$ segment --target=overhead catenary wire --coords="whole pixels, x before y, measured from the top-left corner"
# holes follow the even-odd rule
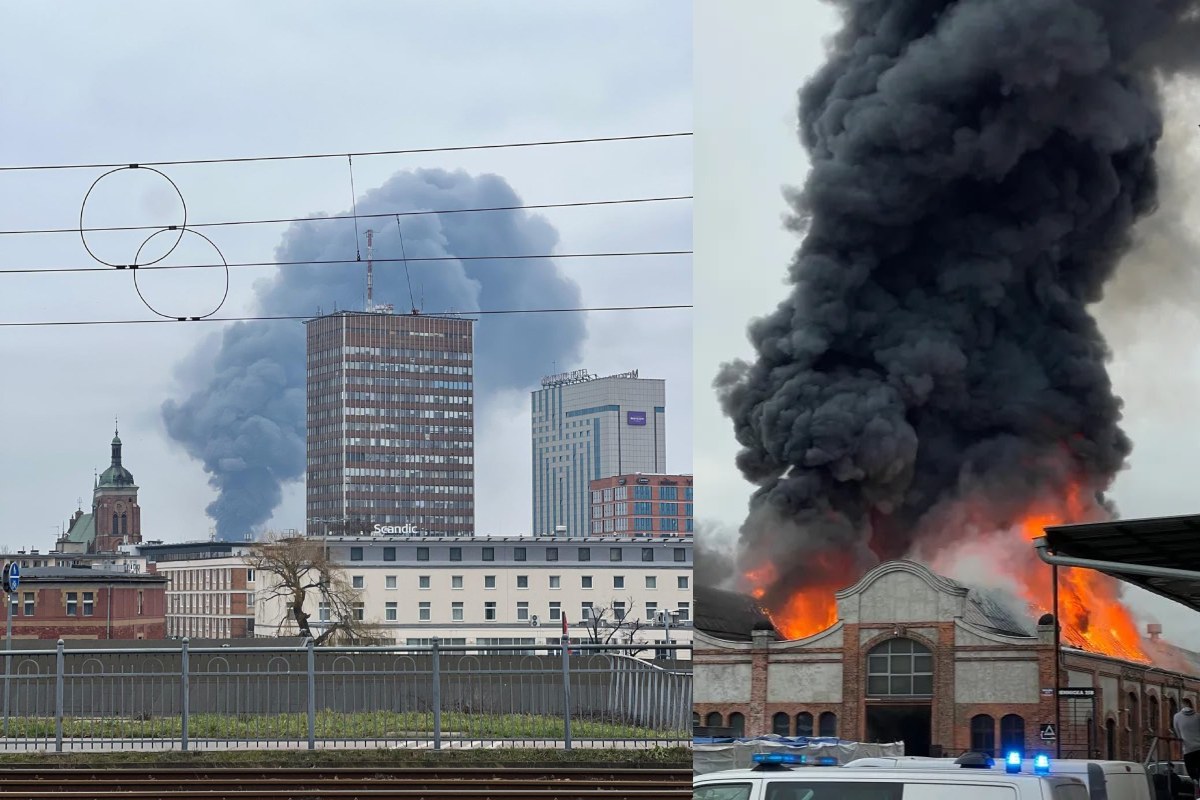
[[[501,255],[443,256],[396,258],[374,258],[375,263],[478,261],[510,261],[552,259],[600,259],[646,257],[660,257],[694,255],[691,249],[663,250]],[[282,261],[257,261],[218,263],[160,264],[136,267],[137,271],[164,270],[212,269],[262,267],[282,267],[312,265],[335,265],[357,263],[355,258],[329,259]],[[43,274],[69,274],[89,272],[101,272],[114,273],[120,271],[104,266],[82,267],[25,267],[0,269],[0,275]]]
[[[197,228],[307,222],[319,222],[341,220],[383,218],[398,216],[424,216],[448,214],[501,212],[510,211],[640,204],[693,200],[691,195],[652,196],[650,197],[534,204],[456,209],[394,211],[374,213],[298,217],[189,223],[187,228]],[[77,234],[82,231],[80,227],[0,230],[0,235]],[[106,226],[83,228],[82,232],[102,232],[160,230],[170,226],[158,225],[138,225],[134,226]]]
[[[398,155],[557,146],[598,143],[641,141],[691,137],[693,132],[676,132],[565,139],[524,141],[486,144],[393,149],[353,152],[317,153],[282,155],[169,160],[157,161],[23,165],[0,166],[0,172],[87,169],[108,169],[135,166],[167,166],[299,160]]]
[[[298,315],[263,315],[216,317],[181,317],[170,319],[157,318],[102,320],[60,320],[0,321],[0,328],[56,327],[153,324],[179,322],[216,322],[301,321],[318,318],[317,314]],[[497,309],[465,311],[428,312],[413,316],[461,318],[465,317],[540,314],[622,312],[635,312],[688,310],[694,307],[689,303],[649,305],[512,309]],[[366,315],[367,312],[346,311],[341,313]]]

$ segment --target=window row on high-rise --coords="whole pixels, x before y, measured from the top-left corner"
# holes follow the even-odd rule
[[[308,392],[319,392],[348,385],[381,388],[440,389],[449,390],[467,391],[472,389],[472,381],[452,381],[437,379],[380,377],[374,376],[350,376],[343,378],[330,378],[318,381],[313,381],[308,384]]]
[[[343,401],[407,403],[423,403],[437,405],[473,405],[473,398],[469,395],[462,396],[452,395],[425,395],[383,392],[342,392],[340,398]],[[323,398],[317,402],[336,402],[336,398],[327,401]]]
[[[358,407],[356,408],[347,408],[345,412],[347,416],[405,417],[443,420],[447,419],[468,420],[473,419],[473,411],[461,411],[396,408],[368,407]],[[452,430],[473,432],[473,426],[456,426]],[[422,426],[433,425],[434,429],[430,432],[440,432],[436,423],[421,423]],[[446,425],[446,431],[451,431],[452,427]]]
[[[361,346],[352,345],[332,351],[333,356],[344,358],[357,355],[361,355],[397,359],[409,357],[410,350],[403,348],[392,348]],[[432,355],[419,356],[434,359],[465,361],[472,361],[472,352],[468,350],[439,350],[437,351],[423,351]]]
[[[407,372],[423,374],[443,374],[469,376],[474,372],[472,366],[462,366],[443,364],[421,364],[406,362],[347,361],[343,364],[347,370],[354,370],[382,372]]]

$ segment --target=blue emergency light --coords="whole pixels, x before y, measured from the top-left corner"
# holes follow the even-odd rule
[[[1005,764],[1006,772],[1011,774],[1020,772],[1022,763],[1022,757],[1020,752],[1016,751],[1012,751],[1007,754]]]
[[[1033,760],[1033,770],[1035,774],[1044,775],[1048,774],[1050,769],[1050,763],[1048,755],[1044,754],[1036,754]]]
[[[783,765],[790,764],[797,764],[801,765],[805,764],[807,760],[805,756],[801,755],[774,753],[757,753],[752,755],[752,761],[757,764]]]

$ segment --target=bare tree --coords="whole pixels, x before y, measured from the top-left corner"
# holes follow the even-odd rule
[[[615,601],[606,606],[591,606],[589,615],[582,621],[590,642],[601,644],[618,643],[616,644],[634,643],[637,632],[646,626],[646,623],[635,617],[630,616],[628,610],[634,606],[631,598],[622,603]]]
[[[378,638],[378,630],[359,616],[363,608],[358,590],[354,589],[346,578],[340,565],[332,560],[323,542],[305,537],[285,536],[274,534],[251,548],[247,563],[260,575],[273,577],[270,581],[259,579],[259,585],[268,587],[261,595],[268,599],[282,599],[287,610],[286,616],[280,621],[279,630],[283,629],[289,620],[295,624],[300,636],[313,639],[316,645],[340,641],[360,643],[368,643]],[[319,609],[328,610],[329,620],[318,620],[319,633],[314,634],[309,614],[305,609],[306,600],[315,596]]]

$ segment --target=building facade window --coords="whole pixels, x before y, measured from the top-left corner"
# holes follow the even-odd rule
[[[495,554],[494,547],[483,547],[482,550],[482,561],[495,561]]]
[[[485,621],[495,621],[497,618],[497,605],[495,601],[485,601],[484,606],[484,617]]]
[[[364,576],[356,575],[352,577],[352,588],[357,589],[363,589],[365,584],[364,580]]]
[[[456,601],[451,603],[451,620],[455,622],[460,622],[464,620],[464,603],[460,601]]]
[[[884,642],[871,650],[867,660],[867,672],[868,676],[867,691],[868,696],[894,696],[931,697],[933,692],[932,653],[927,647],[911,639],[895,638]]]
[[[812,737],[814,728],[813,725],[814,722],[812,713],[806,712],[801,712],[796,715],[796,736],[801,737]]]
[[[66,614],[69,616],[77,616],[78,600],[78,594],[74,592],[68,592],[66,595]]]
[[[450,561],[455,562],[453,561],[462,562],[462,547],[449,547]]]
[[[785,712],[778,712],[773,715],[772,722],[772,733],[777,736],[786,737],[790,735],[790,716]]]
[[[529,603],[526,601],[518,601],[516,605],[516,617],[518,621],[529,621]]]
[[[364,547],[350,547],[350,561],[364,561]]]
[[[1025,750],[1025,721],[1021,716],[1014,714],[1009,714],[1002,717],[1000,724],[1001,748],[1000,752],[1004,754],[1012,752],[1020,752],[1023,757]]]
[[[591,562],[591,547],[580,547],[577,554],[579,562]]]
[[[422,590],[429,590],[431,587],[431,577],[427,575],[423,575],[418,577],[418,588]]]
[[[385,602],[385,621],[396,621],[397,619],[398,611],[397,602]]]
[[[523,562],[527,560],[527,549],[524,547],[514,547],[514,561]]]
[[[487,589],[492,590],[496,589],[497,584],[495,575],[488,575],[484,577],[484,588]]]
[[[383,547],[383,561],[388,562],[394,562],[397,560],[395,547]]]
[[[981,714],[972,717],[970,723],[971,751],[994,755],[995,751],[995,726],[993,716]]]
[[[23,595],[24,606],[23,610],[23,614],[28,617],[34,616],[35,608],[35,594],[30,592],[25,592]]]
[[[397,589],[397,576],[391,575],[385,577],[385,589],[389,590],[393,590]]]
[[[837,737],[837,715],[833,712],[826,711],[820,714],[818,721],[818,735],[822,737]]]
[[[422,562],[422,561],[426,562],[429,561],[429,547],[418,547],[416,554],[417,561]]]
[[[734,712],[729,715],[729,726],[734,737],[739,738],[744,737],[745,733],[745,720],[744,715],[739,712]]]
[[[418,620],[422,622],[427,622],[431,621],[431,603],[427,601],[423,601],[418,603]]]
[[[85,616],[94,616],[94,592],[82,592],[83,614]]]

